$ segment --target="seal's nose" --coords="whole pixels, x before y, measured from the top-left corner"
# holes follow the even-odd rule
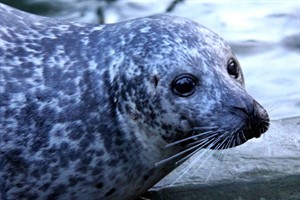
[[[260,137],[260,135],[268,130],[269,126],[269,122],[270,122],[268,114],[264,108],[257,102],[254,99],[253,101],[253,109],[251,113],[250,118],[248,125],[248,127],[251,131],[254,137]]]

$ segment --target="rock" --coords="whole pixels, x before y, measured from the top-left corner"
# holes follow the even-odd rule
[[[295,117],[271,122],[271,126],[268,132],[264,134],[261,138],[251,140],[241,146],[230,149],[220,151],[202,150],[187,161],[153,187],[144,197],[154,200],[197,200],[201,199],[244,200],[252,199],[263,200],[296,200],[300,200],[300,117]],[[189,164],[193,164],[191,168]]]

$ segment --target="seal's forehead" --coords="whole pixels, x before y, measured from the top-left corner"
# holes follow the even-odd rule
[[[116,25],[108,26],[104,29],[111,29],[105,32],[116,35],[115,36],[113,41],[114,49],[121,48],[125,48],[124,57],[130,60],[137,65],[157,65],[175,66],[183,66],[189,63],[194,66],[198,66],[198,62],[207,63],[214,63],[215,66],[223,66],[227,59],[227,58],[232,56],[231,49],[223,39],[207,28],[191,20],[185,18],[166,15],[156,15],[151,17],[140,18],[115,24]]]
[[[231,50],[230,47],[222,38],[212,31],[198,23],[186,18],[161,14],[148,17],[135,19],[126,22],[121,26],[129,29],[132,36],[132,38],[139,38],[139,40],[136,40],[136,45],[138,42],[143,43],[149,43],[151,40],[151,44],[157,46],[168,45],[173,47],[181,45],[180,49],[187,47],[191,52],[191,49],[196,49],[201,51],[205,49],[211,51],[211,53],[219,55],[224,57],[224,54],[231,54]],[[133,36],[132,33],[137,34]],[[158,49],[164,49],[163,47]],[[135,36],[139,35],[139,37]],[[123,33],[125,32],[121,31]]]

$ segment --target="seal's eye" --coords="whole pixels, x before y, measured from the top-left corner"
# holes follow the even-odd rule
[[[238,65],[234,59],[232,58],[228,61],[227,66],[227,70],[230,76],[231,76],[236,79],[237,78],[239,77],[239,69]]]
[[[171,86],[174,93],[179,96],[183,97],[187,97],[191,95],[195,92],[196,86],[195,88],[196,84],[197,81],[195,77],[189,74],[182,74],[174,79]]]

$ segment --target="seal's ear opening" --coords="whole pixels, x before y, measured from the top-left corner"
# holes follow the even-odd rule
[[[158,75],[153,75],[152,78],[152,83],[153,83],[155,88],[157,88],[159,80],[159,79]]]
[[[157,92],[158,86],[160,79],[159,75],[155,74],[153,74],[152,76],[151,74],[150,80],[150,84],[151,88],[149,88],[150,90],[149,89],[151,96],[154,96]]]

